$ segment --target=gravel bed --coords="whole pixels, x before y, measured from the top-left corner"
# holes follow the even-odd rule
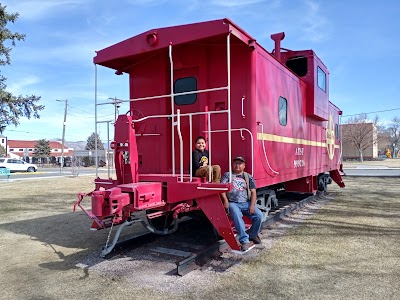
[[[147,247],[140,247],[126,253],[112,257],[111,259],[104,259],[99,256],[99,253],[91,253],[86,257],[79,261],[76,266],[91,273],[94,272],[109,279],[123,283],[128,288],[141,288],[149,289],[163,293],[167,293],[179,296],[190,294],[203,293],[208,289],[212,290],[218,279],[222,276],[229,276],[236,273],[239,265],[257,256],[263,251],[267,251],[272,248],[275,241],[285,235],[287,231],[298,225],[311,216],[321,207],[327,202],[334,198],[326,197],[322,197],[317,199],[291,215],[272,225],[267,229],[263,229],[260,236],[263,242],[263,246],[254,249],[243,255],[235,254],[231,252],[226,252],[216,259],[212,259],[206,264],[200,268],[189,273],[182,277],[175,275],[176,266],[175,261],[178,259],[167,255],[149,251]]]

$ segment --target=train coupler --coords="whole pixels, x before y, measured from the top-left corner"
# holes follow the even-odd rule
[[[74,205],[73,212],[75,212],[77,206],[91,219],[94,221],[94,222],[92,226],[93,229],[96,224],[98,228],[96,229],[102,229],[106,228],[106,226],[104,222],[97,217],[91,212],[85,209],[81,203],[84,197],[93,195],[92,194],[92,192],[88,193],[78,193],[78,199],[75,203]]]
[[[125,227],[130,226],[135,223],[139,223],[139,222],[143,224],[143,221],[140,219],[129,219],[120,225],[114,236],[112,243],[109,246],[108,244],[109,238],[111,234],[113,227],[114,226],[111,226],[109,235],[107,239],[106,245],[103,248],[102,246],[102,250],[100,254],[101,257],[104,258],[113,250],[117,243],[119,239],[120,235],[122,231]]]

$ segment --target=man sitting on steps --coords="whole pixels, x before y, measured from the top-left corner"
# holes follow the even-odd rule
[[[242,251],[246,251],[254,244],[261,244],[261,241],[258,236],[261,228],[262,219],[263,217],[261,211],[256,206],[256,187],[255,182],[252,176],[244,171],[245,167],[245,159],[239,155],[233,161],[232,188],[231,192],[221,194],[225,208],[228,209],[233,220],[238,233]],[[249,234],[246,233],[245,226],[242,216],[244,215],[248,217],[252,220],[252,225],[249,231]],[[229,172],[226,172],[221,179],[221,183],[225,183],[229,182]]]

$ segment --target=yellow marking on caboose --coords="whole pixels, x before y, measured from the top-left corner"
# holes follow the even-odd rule
[[[325,142],[321,142],[303,139],[298,138],[288,137],[270,134],[266,133],[262,134],[263,133],[257,133],[257,139],[260,140],[268,141],[285,143],[292,144],[296,144],[310,146],[323,147],[327,147],[327,145]],[[340,145],[336,144],[334,144],[334,148],[340,148]]]

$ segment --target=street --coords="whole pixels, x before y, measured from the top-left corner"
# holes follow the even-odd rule
[[[96,175],[96,168],[87,167],[89,168],[83,167],[78,168],[64,167],[61,172],[61,169],[56,167],[57,168],[41,168],[36,172],[32,173],[28,172],[24,173],[12,173],[8,180],[6,176],[0,177],[0,182],[8,181],[22,180],[39,179],[61,177],[71,176],[75,175],[80,176],[93,176],[93,179]],[[348,176],[355,176],[378,177],[400,177],[400,168],[393,168],[381,166],[359,166],[361,167],[344,168],[344,173]],[[108,168],[98,168],[98,175],[103,178],[108,178]],[[114,174],[114,170],[110,168],[110,174]]]
[[[396,167],[391,167],[379,165],[359,165],[361,166],[344,167],[344,173],[348,176],[367,176],[374,177],[395,177],[400,176],[400,168]]]
[[[82,176],[91,176],[95,177],[96,173],[96,168],[87,167],[82,167],[78,168],[64,167],[61,171],[59,167],[53,168],[39,168],[37,172],[28,172],[12,173],[8,180],[6,176],[0,177],[0,182],[8,181],[22,180],[39,179],[50,178],[71,176],[75,175]],[[99,176],[106,178],[108,177],[108,168],[99,168],[98,171]],[[114,172],[112,168],[110,171],[112,175]]]

